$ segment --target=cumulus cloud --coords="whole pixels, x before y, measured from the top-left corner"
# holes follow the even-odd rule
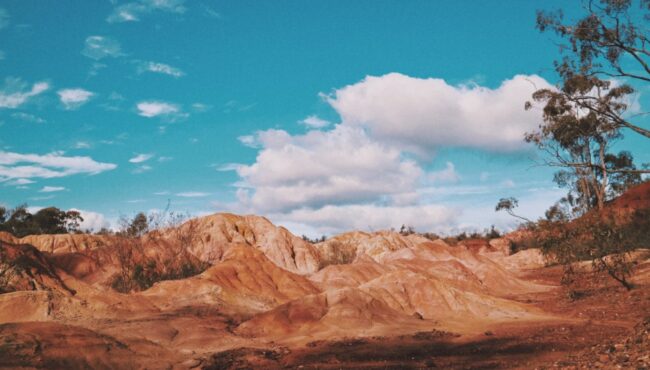
[[[107,21],[111,23],[131,22],[138,21],[145,15],[157,11],[182,14],[187,10],[183,5],[184,0],[141,0],[120,5],[115,8],[112,13],[108,16]]]
[[[151,61],[147,62],[140,62],[138,69],[139,73],[149,72],[163,74],[171,76],[177,78],[184,76],[185,74],[183,71],[175,67],[162,63],[154,62]]]
[[[515,152],[526,148],[523,139],[524,133],[537,127],[541,119],[539,112],[524,110],[524,103],[536,89],[551,86],[540,77],[519,75],[504,81],[496,89],[469,84],[453,86],[440,79],[421,79],[393,73],[378,77],[368,77],[357,83],[336,90],[324,98],[340,116],[340,123],[334,125],[316,116],[310,116],[301,121],[309,130],[303,134],[291,134],[283,130],[267,130],[239,137],[240,143],[259,150],[253,164],[227,164],[216,168],[221,171],[235,171],[240,179],[235,183],[237,200],[233,210],[264,214],[295,231],[304,229],[310,236],[352,229],[380,229],[410,225],[420,230],[447,232],[466,226],[459,222],[460,208],[435,204],[445,199],[444,192],[456,196],[464,191],[471,195],[487,191],[483,188],[464,189],[457,185],[461,178],[453,162],[446,162],[444,168],[427,173],[419,162],[424,154],[429,158],[439,148],[459,147],[498,152]],[[484,182],[488,175],[480,175]]]
[[[366,202],[380,200],[383,196],[392,195],[413,191],[422,171],[415,162],[403,158],[398,150],[370,140],[361,129],[339,126],[328,132],[311,131],[303,135],[292,136],[285,131],[277,130],[262,131],[257,134],[256,140],[262,147],[254,164],[240,166],[236,170],[246,187],[253,188],[248,203],[254,209],[265,212],[291,209],[297,207],[318,207],[328,204],[341,204],[353,202]]]
[[[40,94],[48,90],[50,86],[47,82],[39,82],[32,85],[31,90],[27,84],[16,78],[6,78],[4,85],[0,91],[0,108],[8,108],[13,109],[18,107],[27,102],[31,98]]]
[[[133,157],[130,159],[129,160],[130,163],[141,163],[146,161],[152,158],[153,156],[153,154],[146,154],[142,153],[144,154],[139,154],[134,157]]]
[[[330,123],[330,122],[326,120],[322,119],[315,115],[312,115],[300,121],[299,122],[311,128],[323,128],[331,124]]]
[[[341,115],[342,125],[366,128],[374,138],[395,144],[415,153],[428,153],[440,147],[464,147],[498,151],[520,150],[524,147],[523,134],[537,127],[541,119],[539,111],[524,111],[524,104],[536,89],[551,87],[548,82],[536,75],[517,75],[510,79],[503,81],[499,87],[493,89],[476,85],[464,85],[454,86],[441,79],[429,78],[425,79],[410,77],[396,72],[377,77],[370,76],[359,82],[339,89],[324,99]]]
[[[94,175],[117,168],[116,164],[98,162],[87,156],[65,156],[63,152],[55,152],[43,155],[33,154],[25,154],[0,151],[0,181],[5,181],[11,179],[54,178],[63,177],[78,174],[87,174]]]
[[[91,92],[81,88],[72,88],[68,89],[63,89],[58,91],[57,93],[59,96],[61,102],[66,110],[73,110],[78,108],[87,102],[87,101],[95,94]]]
[[[317,209],[297,209],[286,213],[269,215],[273,220],[294,230],[300,230],[309,235],[334,234],[350,230],[361,230],[374,231],[393,227],[397,229],[402,225],[409,225],[420,231],[436,230],[440,232],[448,232],[455,228],[460,210],[448,207],[435,205],[407,206],[402,207],[371,205],[330,205]]]
[[[123,55],[121,52],[121,46],[119,42],[111,38],[103,36],[94,35],[86,38],[85,42],[85,46],[82,52],[83,55],[96,60],[100,60],[107,57],[119,57]]]
[[[137,104],[138,114],[141,116],[149,118],[161,116],[166,117],[172,117],[177,116],[181,114],[180,107],[175,104],[159,101],[144,101]]]
[[[43,188],[38,191],[44,193],[58,192],[66,190],[66,188],[65,187],[53,186],[44,186]]]

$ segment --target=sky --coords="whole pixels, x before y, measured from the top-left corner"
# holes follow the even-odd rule
[[[579,2],[549,1],[296,1],[199,1],[195,0],[73,1],[3,0],[0,4],[0,204],[10,207],[25,203],[34,208],[49,206],[83,211],[85,228],[114,227],[119,216],[167,208],[196,215],[223,212],[262,215],[298,234],[329,235],[352,229],[369,231],[410,225],[423,232],[451,233],[460,230],[482,230],[493,224],[505,230],[516,225],[516,220],[493,211],[500,197],[517,196],[522,214],[535,219],[566,192],[552,184],[552,169],[540,165],[540,154],[522,141],[523,134],[541,124],[540,109],[523,110],[533,91],[558,83],[551,64],[560,56],[554,36],[535,30],[536,10],[563,8],[569,18],[580,15]],[[617,146],[632,151],[639,163],[650,162],[650,154],[643,140],[629,133]],[[648,103],[642,88],[634,99],[639,110]]]

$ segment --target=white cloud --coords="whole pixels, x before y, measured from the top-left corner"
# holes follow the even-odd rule
[[[203,14],[207,17],[215,19],[219,19],[222,18],[221,14],[212,8],[204,4],[202,4]]]
[[[141,163],[146,161],[152,158],[153,156],[153,154],[147,154],[143,153],[135,156],[130,159],[129,160],[130,163]]]
[[[64,106],[66,110],[73,110],[78,108],[87,102],[95,93],[85,90],[81,88],[72,88],[70,89],[63,89],[58,91],[57,93],[59,96],[61,102]]]
[[[0,151],[0,181],[4,181],[10,179],[53,178],[69,176],[83,173],[92,175],[115,169],[117,165],[110,163],[104,163],[98,162],[89,157],[83,156],[66,156],[61,152],[55,152],[43,155],[31,154],[24,154]]]
[[[165,12],[183,14],[187,9],[183,6],[184,0],[140,0],[129,3],[123,4],[115,8],[112,13],[108,16],[107,21],[110,23],[133,22],[140,20],[142,16],[156,11],[161,11]]]
[[[139,111],[138,115],[149,118],[160,116],[174,116],[180,114],[180,109],[178,105],[173,104],[165,102],[157,101],[144,101],[137,104],[137,108]]]
[[[309,129],[306,133],[294,135],[282,130],[267,130],[239,137],[240,143],[259,150],[253,164],[226,164],[216,168],[221,171],[235,170],[240,179],[235,184],[237,201],[231,205],[218,204],[236,211],[263,214],[293,230],[306,230],[310,235],[329,234],[351,229],[379,229],[409,225],[423,231],[451,232],[469,225],[460,221],[461,207],[456,207],[453,202],[471,195],[483,200],[491,190],[485,186],[456,186],[461,178],[452,162],[446,162],[443,169],[427,173],[419,163],[425,154],[429,159],[438,148],[457,147],[499,152],[512,152],[526,149],[523,139],[524,133],[535,128],[541,120],[540,111],[524,111],[524,104],[536,89],[550,86],[538,76],[515,76],[495,88],[467,85],[452,86],[439,79],[419,79],[393,73],[379,77],[368,77],[358,83],[337,90],[325,100],[340,114],[341,122],[334,125],[315,116],[311,116],[302,121]],[[487,175],[481,174],[481,181],[487,181]],[[501,189],[513,184],[500,184]],[[463,212],[463,222],[468,216]],[[444,202],[447,206],[435,203]]]
[[[334,206],[330,205],[319,209],[297,209],[285,214],[269,215],[272,220],[288,227],[292,230],[304,230],[307,234],[316,236],[325,234],[330,235],[351,230],[360,230],[373,231],[391,228],[399,229],[402,224],[412,226],[419,231],[449,232],[455,227],[460,210],[443,206],[431,205],[402,206],[352,205]]]
[[[17,119],[21,120],[26,122],[37,123],[41,124],[46,122],[46,120],[34,115],[22,112],[16,112],[11,114],[11,117]]]
[[[212,106],[207,104],[201,103],[193,103],[192,105],[192,109],[196,112],[202,113],[207,111],[211,109],[212,107]]]
[[[104,215],[100,213],[89,211],[72,208],[71,211],[75,211],[79,212],[83,220],[80,225],[80,230],[85,231],[89,231],[93,232],[101,230],[103,228],[110,228],[110,223],[106,219]]]
[[[242,167],[242,164],[236,163],[226,163],[228,164],[218,165],[216,167],[217,171],[224,172],[232,171],[236,171]]]
[[[14,186],[20,186],[32,184],[34,183],[34,181],[27,179],[22,178],[18,178],[18,179],[7,181],[7,185]]]
[[[79,141],[75,143],[74,148],[77,149],[87,149],[91,148],[91,147],[90,143],[83,141]]]
[[[17,108],[26,102],[31,98],[40,94],[49,89],[50,85],[46,82],[39,82],[32,85],[31,89],[28,90],[27,84],[16,78],[6,78],[4,86],[0,91],[0,108]]]
[[[396,73],[391,73],[380,77],[369,76],[360,82],[341,88],[325,98],[339,114],[343,125],[366,128],[373,138],[400,146],[405,150],[421,154],[430,153],[440,147],[466,147],[497,151],[508,151],[519,150],[525,147],[523,136],[525,132],[535,129],[541,120],[541,113],[534,110],[524,111],[524,104],[536,89],[551,87],[546,81],[537,75],[518,75],[504,82],[495,89],[474,85],[453,86],[441,79],[419,79]]]
[[[333,130],[325,132],[311,131],[303,135],[292,136],[285,131],[277,130],[262,131],[257,134],[256,141],[262,146],[255,163],[249,166],[243,165],[238,168],[237,172],[246,185],[254,189],[249,199],[250,205],[253,209],[265,212],[289,209],[302,206],[317,207],[328,204],[377,201],[383,196],[392,195],[413,191],[422,172],[415,162],[401,158],[400,151],[370,140],[361,129],[336,126]]]
[[[189,191],[191,192],[185,192],[177,193],[176,196],[190,198],[201,197],[205,197],[211,195],[209,194],[211,193]]]
[[[137,174],[143,173],[149,171],[153,169],[151,166],[144,164],[146,165],[141,165],[135,168],[132,172],[132,173]]]
[[[311,128],[323,128],[331,124],[329,121],[322,119],[315,115],[312,115],[300,121],[299,122]]]
[[[51,186],[44,186],[39,192],[43,193],[47,193],[63,191],[67,189],[65,187]]]
[[[103,36],[94,35],[86,38],[85,42],[85,46],[82,52],[83,55],[96,60],[100,60],[107,57],[117,57],[122,56],[120,43],[117,41],[111,38]]]
[[[164,74],[177,78],[184,76],[186,74],[182,70],[163,63],[159,63],[150,61],[148,62],[142,62],[138,68],[140,73],[149,72],[155,73]]]
[[[429,180],[435,183],[457,183],[460,179],[460,175],[456,172],[454,164],[450,162],[446,162],[446,167],[442,170],[429,173],[427,176]]]
[[[254,148],[257,148],[257,146],[255,138],[253,135],[245,135],[237,138],[240,142],[246,146]]]

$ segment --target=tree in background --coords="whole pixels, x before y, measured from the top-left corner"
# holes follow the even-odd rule
[[[537,28],[542,32],[551,31],[560,37],[563,57],[553,65],[561,80],[555,88],[536,90],[531,99],[543,107],[543,120],[538,129],[525,135],[525,141],[534,144],[546,154],[544,164],[559,168],[554,177],[554,182],[568,190],[567,195],[546,211],[546,218],[528,226],[542,250],[565,267],[565,282],[570,282],[578,261],[591,261],[591,272],[604,272],[628,289],[632,287],[628,280],[633,266],[630,252],[647,243],[648,211],[640,210],[625,218],[605,209],[606,202],[642,181],[641,174],[650,172],[647,168],[637,168],[629,151],[612,152],[612,147],[628,130],[650,139],[650,130],[642,126],[640,119],[645,113],[630,112],[630,106],[634,100],[635,86],[647,84],[650,80],[650,54],[648,35],[650,15],[650,0],[588,0],[585,4],[585,14],[575,22],[566,22],[561,11],[537,13]],[[499,202],[497,209],[512,209],[512,202]],[[533,109],[533,103],[527,101],[525,109]]]
[[[525,217],[518,215],[514,213],[514,209],[518,206],[518,200],[512,196],[508,198],[501,198],[495,207],[495,211],[498,212],[503,210],[513,217],[520,219],[528,223],[532,223],[532,221]],[[494,226],[491,227],[494,229]]]
[[[634,165],[631,153],[624,151],[617,153],[610,153],[611,145],[621,138],[624,130],[628,129],[650,139],[650,131],[642,127],[637,121],[644,113],[630,114],[629,109],[635,90],[628,82],[643,84],[650,82],[650,50],[648,46],[648,21],[650,17],[650,0],[602,0],[587,2],[585,6],[586,14],[573,23],[565,22],[562,12],[537,12],[537,27],[541,32],[552,31],[561,38],[563,59],[555,62],[555,68],[561,79],[559,86],[553,89],[540,89],[533,94],[533,101],[543,104],[543,123],[538,130],[528,133],[524,139],[534,144],[548,155],[544,164],[564,168],[557,172],[554,179],[557,184],[570,190],[568,195],[559,202],[563,205],[555,208],[555,215],[560,210],[569,211],[569,217],[579,216],[593,208],[602,209],[606,201],[620,194],[631,186],[641,182],[641,173],[650,173],[648,169],[639,169]],[[534,105],[527,103],[525,108],[530,109]]]
[[[6,231],[11,233],[17,237],[23,237],[28,235],[43,234],[57,234],[77,232],[83,219],[77,210],[63,211],[55,207],[51,207],[43,208],[33,214],[29,212],[26,205],[20,205],[10,211],[0,206],[0,231]]]
[[[585,7],[586,15],[572,23],[566,23],[562,11],[548,12],[539,11],[537,15],[537,27],[541,32],[552,31],[562,39],[561,50],[565,57],[554,64],[566,86],[577,80],[593,81],[595,85],[602,84],[604,78],[608,82],[625,80],[643,84],[650,82],[650,52],[648,20],[650,19],[650,0],[603,0],[597,1],[589,0]],[[584,94],[573,95],[573,102],[585,110],[607,118],[617,128],[626,128],[650,139],[650,130],[643,128],[636,120],[644,114],[637,114],[625,117],[616,102]],[[617,99],[628,96],[635,91],[629,84],[621,84],[613,88],[612,96],[618,95]]]

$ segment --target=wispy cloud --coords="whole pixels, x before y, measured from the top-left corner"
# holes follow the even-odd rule
[[[166,117],[174,117],[182,114],[179,106],[171,103],[159,101],[144,101],[137,104],[138,114],[141,116],[149,118],[157,117],[161,116]]]
[[[184,0],[140,0],[120,5],[116,7],[111,14],[107,17],[107,21],[111,23],[132,22],[139,21],[143,15],[149,14],[156,11],[181,14],[185,12],[186,8],[183,6]]]
[[[153,156],[153,154],[146,154],[142,153],[144,154],[139,154],[129,160],[130,163],[141,163],[146,161],[152,158]]]
[[[54,152],[43,155],[33,154],[25,154],[0,151],[0,181],[12,179],[51,178],[63,177],[78,174],[87,174],[94,175],[106,171],[115,169],[117,165],[110,163],[106,163],[98,162],[87,156],[65,156],[63,152]]]
[[[215,19],[220,19],[223,17],[222,16],[219,12],[208,6],[204,4],[203,3],[201,7],[203,11],[203,15],[205,15],[207,17]]]
[[[237,163],[226,163],[228,164],[218,165],[216,166],[216,170],[221,172],[236,171],[240,169],[244,165]]]
[[[315,115],[312,115],[298,122],[305,125],[311,128],[316,128],[316,129],[325,127],[331,124],[330,123],[330,122],[326,120],[322,119]]]
[[[151,170],[154,168],[148,165],[144,164],[139,166],[138,166],[131,172],[135,174],[140,174]]]
[[[107,57],[119,57],[123,55],[121,51],[121,46],[119,42],[111,38],[103,36],[94,35],[86,38],[84,50],[82,50],[82,54],[88,57],[96,60],[100,60]]]
[[[178,68],[162,63],[149,61],[147,62],[139,62],[138,68],[138,72],[141,73],[149,72],[168,75],[177,78],[184,76],[186,74]]]
[[[244,145],[253,148],[257,148],[257,142],[254,135],[245,135],[243,136],[239,136],[237,139]]]
[[[12,118],[21,120],[26,122],[37,123],[44,123],[47,121],[35,115],[34,115],[22,112],[16,112],[12,114],[11,115]]]
[[[61,102],[66,110],[73,110],[78,108],[84,104],[90,99],[94,96],[94,93],[81,88],[72,88],[68,89],[63,89],[58,91],[57,93],[59,96]]]
[[[30,90],[28,90],[28,85],[17,78],[6,78],[4,86],[0,91],[0,108],[8,108],[13,109],[19,107],[31,98],[40,94],[48,90],[50,86],[49,83],[43,81],[33,84]]]
[[[9,181],[8,180],[6,184],[12,186],[20,186],[32,184],[34,183],[34,181],[27,179],[21,178],[13,180]]]
[[[83,141],[79,141],[75,143],[74,146],[75,149],[87,149],[91,148],[91,147],[90,143]]]
[[[205,197],[210,195],[210,193],[200,192],[195,192],[191,191],[189,192],[181,192],[176,194],[176,196],[190,198],[201,197]]]
[[[44,193],[58,192],[66,190],[66,188],[65,187],[55,186],[44,186],[43,188],[39,190],[39,192]]]

